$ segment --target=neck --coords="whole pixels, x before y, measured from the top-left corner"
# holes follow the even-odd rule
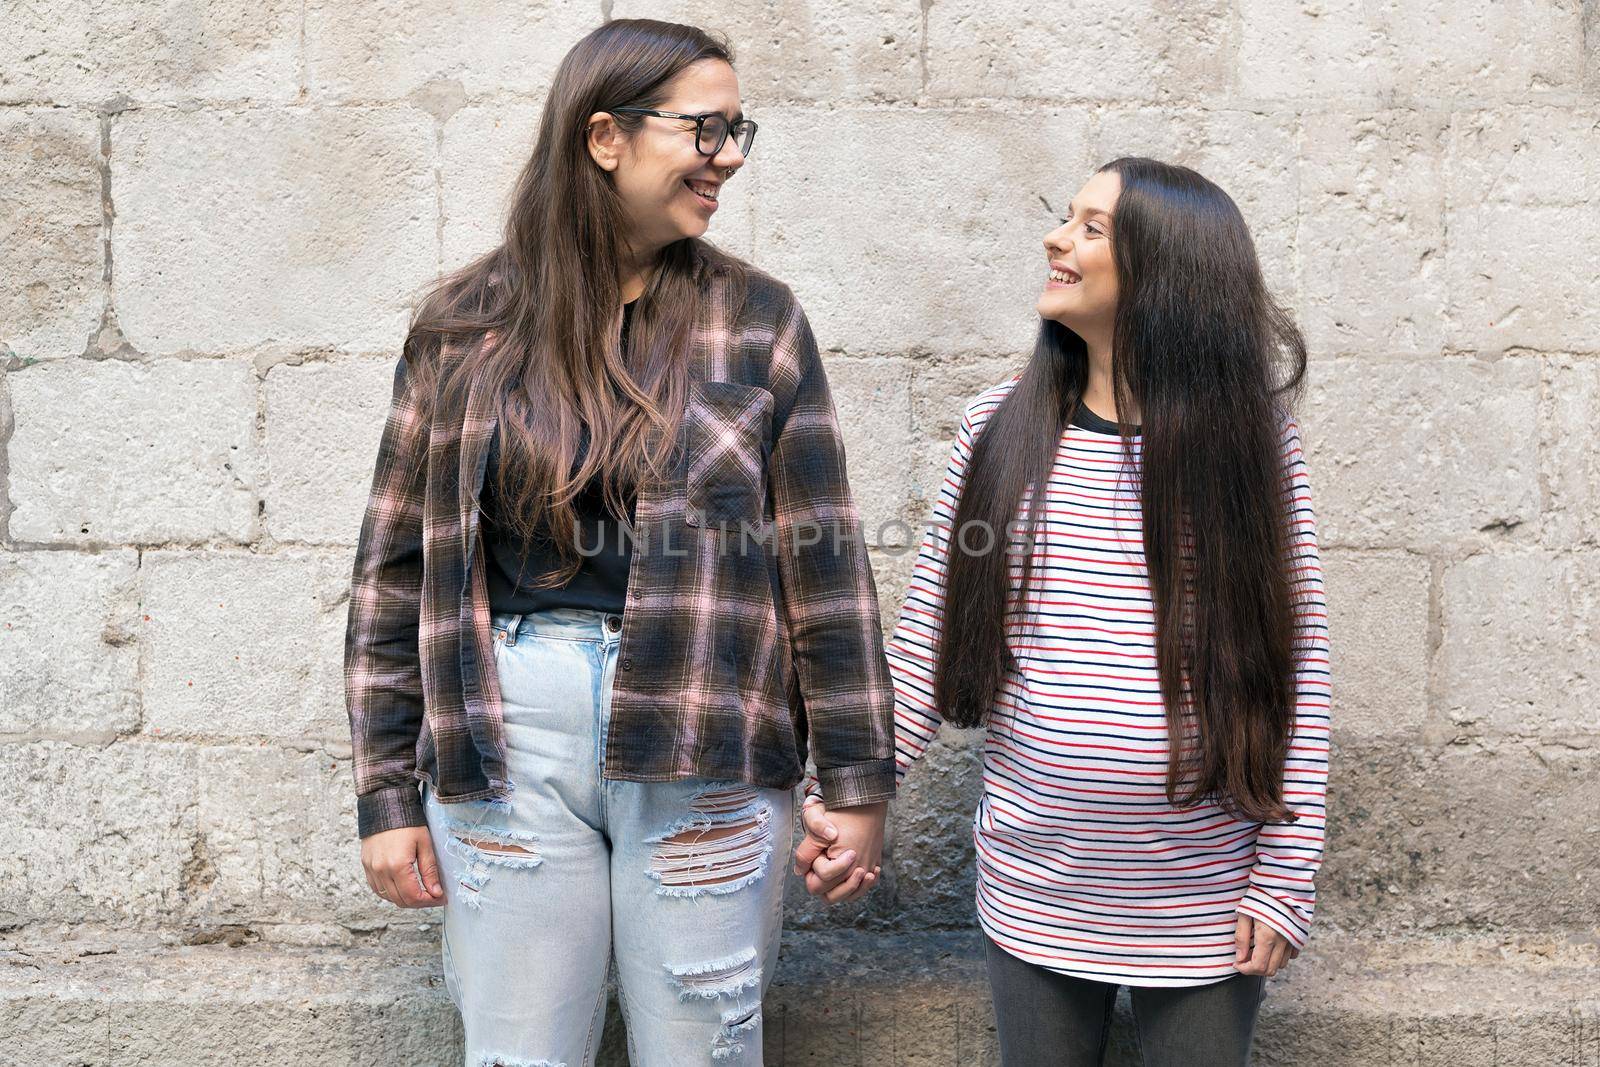
[[[1138,424],[1140,413],[1136,410],[1119,412],[1112,366],[1113,344],[1109,334],[1091,336],[1080,333],[1085,342],[1088,359],[1088,376],[1082,401],[1092,413],[1109,421]]]
[[[629,303],[637,299],[648,285],[659,261],[659,251],[643,256],[628,256],[621,265],[619,281],[622,303]]]

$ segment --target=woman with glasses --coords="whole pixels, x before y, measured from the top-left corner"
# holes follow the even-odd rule
[[[750,153],[757,126],[743,115],[729,47],[692,26],[619,19],[593,32],[567,54],[554,77],[534,150],[518,179],[502,245],[439,283],[417,309],[401,357],[356,556],[346,646],[346,694],[352,729],[363,866],[373,891],[401,907],[444,906],[444,978],[465,1022],[466,1063],[594,1063],[613,951],[633,1064],[762,1063],[762,1000],[776,956],[795,787],[810,749],[822,791],[842,831],[834,863],[853,866],[839,895],[859,894],[874,883],[885,805],[894,788],[892,698],[875,593],[825,372],[806,318],[788,288],[701,240],[724,189]]]

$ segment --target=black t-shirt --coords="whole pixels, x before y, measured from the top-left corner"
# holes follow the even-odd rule
[[[624,534],[621,520],[606,508],[600,478],[592,479],[573,502],[577,512],[579,568],[564,586],[537,588],[529,587],[539,576],[559,570],[559,558],[547,528],[538,532],[528,547],[497,519],[500,504],[495,488],[499,465],[501,433],[497,430],[491,443],[483,487],[481,525],[488,564],[487,583],[491,609],[495,612],[523,614],[557,607],[576,607],[621,614],[624,607],[633,543]],[[634,303],[624,304],[621,341],[625,352]],[[589,443],[588,428],[582,428],[576,464],[582,462]],[[634,514],[636,494],[630,491],[626,496],[630,520]]]

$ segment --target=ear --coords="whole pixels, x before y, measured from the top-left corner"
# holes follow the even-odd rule
[[[620,155],[625,135],[613,116],[607,112],[596,112],[588,119],[586,143],[589,153],[597,165],[607,172],[614,172],[620,164]]]

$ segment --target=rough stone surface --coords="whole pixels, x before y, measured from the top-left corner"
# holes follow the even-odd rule
[[[1600,789],[1600,746],[1555,743],[1473,742],[1422,744],[1369,741],[1336,745],[1330,778],[1328,853],[1318,878],[1319,924],[1365,936],[1409,932],[1492,931],[1528,935],[1544,930],[1588,930],[1600,901],[1600,809],[1594,799]]]
[[[113,236],[113,288],[122,328],[133,347],[148,353],[326,346],[360,350],[389,350],[403,338],[412,291],[435,275],[437,259],[434,133],[429,115],[409,107],[196,112],[136,111],[120,117],[113,130],[113,193],[119,218]]]
[[[927,92],[936,97],[997,97],[1139,99],[1202,95],[1222,89],[1228,80],[1232,23],[1231,5],[1214,0],[1192,3],[1143,0],[1133,3],[1097,0],[1074,7],[1069,18],[1056,10],[1015,0],[943,0],[928,5]]]
[[[1332,550],[1322,555],[1328,604],[1334,692],[1332,726],[1336,739],[1363,736],[1417,737],[1429,719],[1428,687],[1430,564],[1425,557],[1409,553]]]
[[[348,555],[324,556],[296,552],[266,555],[153,552],[145,554],[142,642],[144,663],[145,727],[151,734],[218,737],[349,738],[342,693],[342,649],[351,566]]]
[[[255,534],[257,509],[256,390],[251,367],[238,361],[159,361],[151,363],[56,361],[7,375],[16,425],[9,446],[12,537],[24,542],[79,543],[157,543],[167,541],[247,540]]]
[[[489,5],[438,4],[419,0],[307,0],[305,16],[307,88],[314,97],[342,101],[397,100],[443,80],[457,81],[470,96],[499,92],[515,92],[543,97],[557,64],[570,46],[602,21],[600,4],[559,0],[521,0]]]
[[[1477,555],[1445,568],[1441,598],[1443,625],[1451,639],[1442,647],[1436,670],[1443,713],[1459,733],[1539,737],[1583,737],[1600,742],[1600,553],[1589,551],[1570,554]]]
[[[1434,111],[1393,110],[1368,113],[1310,113],[1302,118],[1303,157],[1300,170],[1299,251],[1302,323],[1309,347],[1318,358],[1357,354],[1368,357],[1436,354],[1444,340],[1445,235],[1446,225],[1444,184],[1446,116]]]
[[[1433,0],[1401,4],[1369,4],[1359,0],[1239,0],[1237,11],[1239,29],[1238,88],[1246,97],[1335,98],[1365,97],[1526,99],[1576,90],[1583,74],[1578,4],[1520,0],[1510,2]]]
[[[6,6],[7,31],[0,39],[0,104],[20,101],[96,105],[119,95],[135,101],[288,101],[296,95],[301,4],[293,0],[212,0],[198,5],[188,0],[142,0],[138,3],[106,3],[96,0],[19,0]]]
[[[0,735],[39,731],[63,734],[118,734],[139,728],[136,571],[138,554],[127,550],[98,554],[71,552],[0,552],[0,690]]]
[[[1593,544],[1600,539],[1600,450],[1586,446],[1600,423],[1600,361],[1556,357],[1547,362],[1544,383],[1545,419],[1541,435],[1542,474],[1547,493],[1543,535],[1545,543],[1554,545]]]
[[[643,17],[695,24],[727,35],[733,44],[742,93],[750,104],[763,105],[785,101],[810,101],[829,104],[842,100],[896,100],[916,98],[921,86],[920,59],[922,13],[917,5],[896,0],[830,5],[789,0],[752,6],[720,4],[709,0],[612,0],[611,15],[617,18]]]
[[[265,423],[266,475],[263,494],[265,527],[274,539],[353,545],[359,533],[381,435],[392,396],[395,359],[376,361],[312,363],[301,366],[277,365],[265,376]]]
[[[104,248],[99,122],[84,112],[31,109],[0,109],[0,185],[8,191],[0,205],[0,245],[5,283],[0,284],[0,362],[7,348],[19,359],[34,360],[78,354],[98,324],[103,303]],[[0,44],[0,73],[10,68],[2,53],[10,45]],[[8,32],[4,39],[14,42],[18,39]]]
[[[1509,358],[1491,362],[1458,359],[1400,363],[1341,360],[1319,365],[1311,377],[1302,416],[1310,479],[1323,543],[1339,546],[1430,548],[1505,543],[1531,534],[1540,514],[1538,435],[1539,367],[1531,358]]]
[[[751,172],[759,208],[755,260],[794,286],[824,347],[846,344],[856,351],[878,354],[924,351],[945,353],[987,348],[1013,349],[1030,343],[1035,316],[1032,309],[1048,269],[1041,238],[1057,224],[1054,212],[1088,172],[1087,131],[1078,113],[1048,112],[1020,115],[1004,111],[770,108],[762,112],[773,131],[762,130],[761,167]],[[895,175],[845,210],[817,210],[842,198],[868,173]],[[922,237],[935,217],[940,225]]]

